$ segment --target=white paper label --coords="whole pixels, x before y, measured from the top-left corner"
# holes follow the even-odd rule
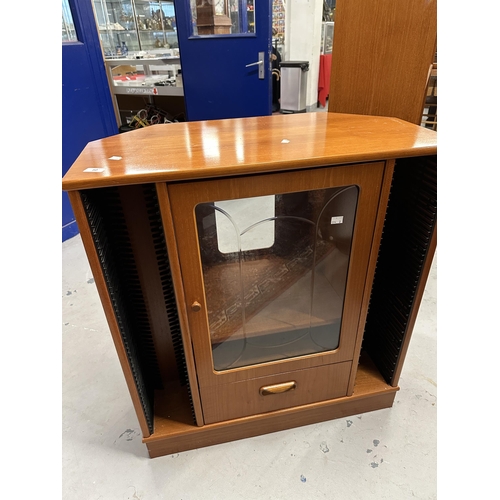
[[[85,172],[95,172],[99,173],[100,172],[104,172],[105,169],[103,168],[88,168],[83,171]]]
[[[155,87],[130,87],[125,89],[125,92],[128,94],[153,95],[157,95],[159,90]]]
[[[343,222],[343,216],[333,216],[335,217],[331,217],[331,224],[342,224]]]

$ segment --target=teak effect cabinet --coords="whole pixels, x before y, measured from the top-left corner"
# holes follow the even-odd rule
[[[436,245],[436,133],[394,118],[328,113],[317,113],[159,125],[89,143],[62,181],[69,195],[118,355],[150,456],[154,457],[391,406]]]

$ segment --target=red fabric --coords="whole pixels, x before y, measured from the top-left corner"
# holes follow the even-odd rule
[[[326,55],[320,55],[319,75],[318,86],[318,100],[322,106],[326,106],[326,100],[329,94],[330,85],[331,63],[331,53]]]
[[[116,75],[118,76],[113,76],[113,80],[118,81],[124,81],[135,80],[144,79],[144,76],[142,75]]]

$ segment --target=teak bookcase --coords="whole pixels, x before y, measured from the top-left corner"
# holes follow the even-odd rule
[[[437,194],[436,189],[436,132],[394,118],[330,113],[303,114],[158,125],[89,143],[63,179],[63,189],[68,191],[90,265],[148,451],[154,457],[392,406],[398,382],[436,245]]]

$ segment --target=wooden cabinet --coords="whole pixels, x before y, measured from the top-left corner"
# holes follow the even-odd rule
[[[69,194],[136,412],[151,457],[391,406],[435,245],[436,203],[436,133],[394,118],[326,113],[159,125],[90,143],[62,181]]]

